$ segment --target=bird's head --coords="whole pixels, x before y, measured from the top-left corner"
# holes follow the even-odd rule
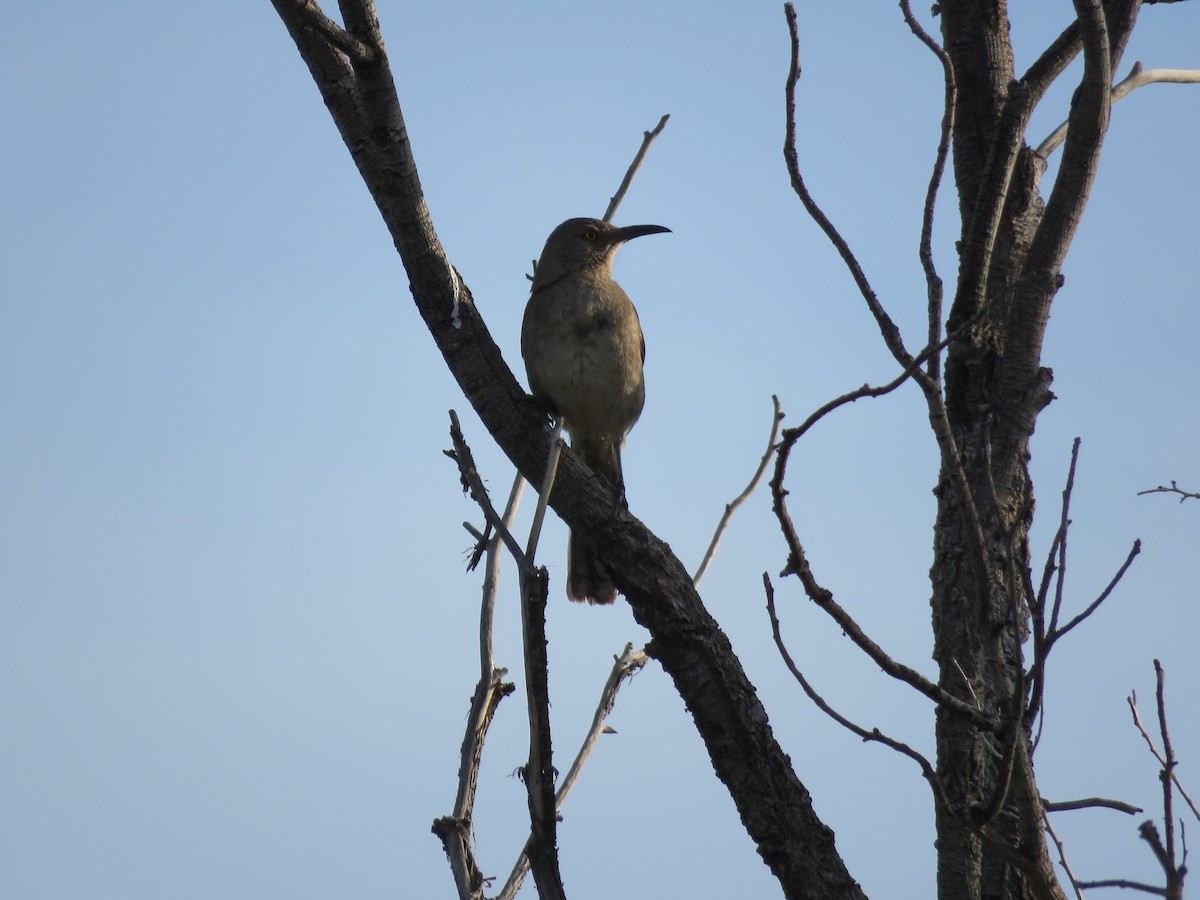
[[[618,227],[598,219],[588,218],[573,218],[562,223],[551,232],[537,264],[532,287],[534,291],[575,273],[594,272],[605,275],[611,275],[613,260],[617,251],[622,244],[634,238],[650,234],[669,232],[668,228],[657,225],[641,225]]]

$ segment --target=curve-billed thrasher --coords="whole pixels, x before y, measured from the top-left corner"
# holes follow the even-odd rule
[[[576,218],[562,223],[550,234],[538,262],[522,326],[521,347],[532,395],[549,403],[571,435],[571,447],[589,467],[623,493],[620,447],[642,411],[645,397],[643,375],[645,345],[637,313],[627,294],[612,279],[613,258],[621,244],[636,237],[671,230],[654,224],[619,228],[598,219]],[[570,599],[606,604],[614,601],[617,591],[608,571],[573,532],[568,547],[567,592]]]

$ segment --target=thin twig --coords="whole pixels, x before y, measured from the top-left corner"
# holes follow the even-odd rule
[[[627,171],[615,195],[611,198],[603,218],[606,223],[611,222],[619,205],[622,201],[635,175],[639,169],[645,157],[650,145],[663,130],[669,118],[669,114],[663,114],[656,127],[650,131],[643,132],[643,141],[633,161]]]
[[[557,813],[561,813],[566,800],[577,782],[582,769],[605,728],[604,721],[611,712],[621,685],[645,665],[647,655],[644,649],[632,650],[632,644],[627,644],[623,653],[615,659],[614,666],[605,684],[590,728],[570,769],[558,788],[555,801]],[[513,900],[529,869],[529,856],[532,846],[532,836],[527,841],[508,879],[496,900]]]
[[[945,50],[921,25],[912,12],[909,0],[901,0],[900,5],[905,20],[913,34],[932,51],[942,65],[944,85],[944,103],[940,137],[924,203],[919,251],[919,255],[926,278],[928,310],[928,345],[935,345],[940,341],[942,325],[943,283],[937,272],[932,251],[932,233],[937,194],[942,180],[949,150],[957,97],[957,86],[951,58]],[[934,382],[940,380],[940,354],[935,354],[928,361],[927,373]]]
[[[1194,492],[1186,491],[1178,487],[1176,481],[1172,480],[1169,487],[1161,485],[1154,488],[1137,492],[1138,496],[1156,493],[1174,493],[1180,495],[1180,503],[1184,502],[1188,499],[1196,499],[1200,500],[1200,493]]]
[[[1053,623],[1048,630],[1045,619],[1046,600],[1052,578],[1057,571],[1060,581],[1058,593],[1061,594],[1062,571],[1055,563],[1060,547],[1066,540],[1070,524],[1069,511],[1081,442],[1077,436],[1073,441],[1069,469],[1063,492],[1059,526],[1053,538],[1047,554],[1039,590],[1034,597],[1031,581],[1027,580],[1026,585],[1033,622],[1033,660],[1027,680],[1033,686],[1025,714],[1027,722],[1032,723],[1041,710],[1044,699],[1044,683],[1048,632],[1053,630]],[[1033,743],[1035,749],[1040,741],[1041,729],[1040,723],[1038,731]]]
[[[777,395],[772,395],[773,411],[772,425],[766,449],[756,470],[747,486],[734,500],[727,504],[706,552],[693,578],[693,584],[698,586],[706,572],[713,558],[725,531],[734,513],[756,489],[764,474],[771,458],[777,448],[777,441],[783,415]]]
[[[1083,611],[1070,620],[1067,624],[1051,633],[1046,641],[1051,645],[1086,619],[1105,601],[1122,578],[1136,557],[1140,553],[1141,545],[1140,539],[1136,539],[1126,559],[1100,595]]]
[[[537,546],[550,494],[556,476],[558,464],[561,454],[561,434],[563,427],[563,417],[556,417],[550,432],[550,444],[547,465],[541,486],[538,492],[539,496],[530,530],[525,556],[531,561],[535,558]]]
[[[1166,889],[1124,879],[1108,879],[1096,881],[1082,881],[1077,883],[1080,889],[1087,890],[1098,888],[1118,888],[1134,890],[1161,896],[1166,896]]]
[[[460,754],[459,784],[452,814],[435,820],[432,830],[442,840],[461,900],[482,900],[483,876],[474,855],[471,838],[474,803],[483,749],[489,727],[501,700],[515,690],[515,685],[503,680],[508,670],[495,668],[492,639],[496,589],[498,582],[501,537],[498,531],[486,543],[487,563],[482,590],[480,617],[480,677],[473,694]],[[474,464],[459,429],[455,453],[464,481],[469,481]],[[509,497],[501,523],[507,531],[516,513],[524,480],[518,476]],[[454,416],[454,429],[459,424]]]
[[[1110,102],[1114,104],[1136,89],[1154,83],[1200,83],[1200,70],[1158,69],[1145,70],[1139,60],[1133,66],[1128,76],[1112,88]],[[1068,133],[1068,122],[1064,121],[1039,144],[1035,152],[1044,159],[1062,144]]]
[[[886,345],[896,360],[907,369],[912,366],[913,358],[906,349],[898,328],[880,304],[854,253],[840,233],[816,203],[805,184],[799,165],[796,147],[795,91],[801,73],[798,28],[794,6],[786,2],[785,9],[791,44],[790,66],[785,88],[786,105],[785,160],[793,189],[809,214],[823,231],[841,256],[875,320]],[[937,384],[929,374],[916,370],[911,375],[924,393],[929,410],[929,419],[946,468],[960,502],[970,538],[977,577],[984,585],[990,572],[989,555],[980,518],[968,482],[944,400]],[[973,304],[972,313],[983,307],[983,285],[981,281],[978,301]],[[987,255],[989,259],[995,235],[995,226],[988,234]],[[1016,135],[1012,154],[1014,159],[1020,136]],[[998,225],[1000,212],[996,209],[992,226]]]
[[[1164,822],[1166,837],[1164,862],[1169,879],[1172,871],[1175,867],[1175,821],[1173,811],[1173,788],[1172,781],[1177,763],[1167,724],[1165,700],[1165,672],[1159,660],[1155,659],[1154,664],[1156,675],[1156,704],[1165,761],[1162,771]]]
[[[775,473],[770,484],[774,510],[789,549],[789,560],[782,574],[798,574],[809,598],[833,618],[848,636],[888,674],[907,683],[936,702],[970,716],[980,724],[993,729],[997,724],[982,711],[953,696],[909,667],[895,661],[867,636],[852,618],[834,601],[832,593],[820,585],[812,574],[785,500],[787,493],[783,486],[787,463],[792,447],[816,422],[838,407],[861,398],[881,396],[895,389],[919,370],[927,355],[960,336],[960,329],[949,336],[937,347],[928,347],[914,358],[906,369],[890,383],[877,387],[865,385],[830,401],[815,411],[799,427],[785,429],[777,456]]]
[[[450,410],[451,426],[451,438],[454,445],[453,451],[443,451],[445,455],[457,463],[464,483],[472,498],[480,507],[489,523],[498,533],[520,567],[525,567],[527,556],[521,550],[519,544],[504,524],[492,504],[474,463],[473,456],[463,436],[457,415],[455,410]]]
[[[867,730],[847,719],[831,707],[811,686],[794,662],[781,635],[780,624],[776,611],[774,589],[768,573],[764,572],[763,579],[767,608],[774,640],[784,663],[811,701],[822,711],[840,725],[858,736],[865,742],[879,742],[916,762],[934,793],[938,803],[947,809],[952,808],[931,763],[921,754],[902,742],[893,739],[885,735],[877,728]]]
[[[1137,704],[1136,691],[1132,691],[1127,699],[1127,703],[1131,711],[1133,723],[1145,741],[1150,751],[1161,766],[1165,767],[1166,761],[1157,748],[1141,720]],[[1200,820],[1200,810],[1173,772],[1172,779],[1175,786],[1197,819]]]
[[[1110,809],[1131,815],[1143,812],[1142,808],[1121,801],[1105,798],[1094,797],[1068,801],[1050,802],[1043,800],[1042,805],[1046,812],[1066,811],[1095,808],[1103,808]]]
[[[1058,852],[1060,864],[1066,874],[1077,900],[1083,900],[1080,886],[1066,858],[1064,845],[1054,830],[1047,814],[1043,812],[1042,819],[1046,832],[1048,833]]]
[[[785,2],[785,11],[791,42],[791,60],[786,86],[786,128],[784,155],[793,189],[809,214],[838,251],[879,327],[886,345],[900,364],[905,367],[911,365],[912,357],[904,346],[899,330],[883,308],[855,255],[844,238],[816,202],[807,188],[800,170],[796,146],[795,92],[801,71],[797,20],[794,5]]]
[[[483,588],[483,606],[480,623],[480,645],[481,677],[494,669],[494,657],[492,645],[495,599],[499,581],[499,572],[501,556],[499,552],[500,540],[496,535],[489,540],[486,554],[487,564],[485,568]],[[502,522],[506,527],[510,529],[519,505],[526,480],[517,472],[504,512]]]

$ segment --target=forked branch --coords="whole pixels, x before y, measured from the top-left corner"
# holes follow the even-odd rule
[[[1184,502],[1188,499],[1196,499],[1200,500],[1200,492],[1187,491],[1178,487],[1176,481],[1172,480],[1169,487],[1160,485],[1153,488],[1137,492],[1139,496],[1155,493],[1171,493],[1180,495],[1180,503]]]

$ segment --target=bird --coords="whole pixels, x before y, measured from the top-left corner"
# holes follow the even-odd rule
[[[616,226],[595,218],[571,218],[557,226],[549,236],[537,263],[522,324],[521,350],[532,395],[561,417],[574,451],[587,466],[616,489],[619,502],[625,502],[620,453],[626,437],[641,414],[645,400],[644,374],[645,342],[637,311],[626,293],[611,277],[617,249],[634,238],[671,230],[659,225]],[[610,605],[618,592],[611,576],[578,533],[571,532],[568,545],[567,594],[571,600]]]

